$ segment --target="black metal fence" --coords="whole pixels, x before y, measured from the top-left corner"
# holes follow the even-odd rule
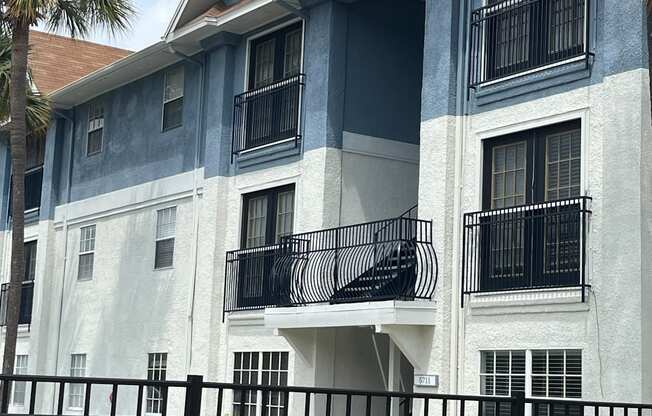
[[[22,282],[21,293],[21,304],[19,314],[19,324],[31,324],[31,320],[33,299],[34,281],[27,281]],[[9,283],[5,283],[0,286],[0,326],[6,325],[7,303],[9,287]]]
[[[530,70],[534,70],[575,58],[584,57],[588,65],[589,18],[590,0],[494,0],[488,2],[487,6],[473,10],[470,23],[469,70],[469,86],[474,87]]]
[[[207,415],[251,415],[256,414],[280,416],[296,415],[311,416],[372,416],[398,414],[408,414],[430,416],[434,414],[445,416],[454,412],[459,415],[498,416],[522,416],[529,414],[536,416],[652,416],[652,404],[589,401],[543,398],[525,398],[522,392],[509,396],[456,395],[376,391],[329,388],[249,385],[204,382],[203,377],[191,375],[184,381],[161,381],[132,379],[20,375],[0,375],[3,400],[0,404],[1,414],[58,415],[72,412],[65,403],[74,385],[76,394],[81,391],[83,399],[74,414],[90,415],[105,414],[113,416],[117,414],[141,416],[145,414],[151,391],[158,391],[161,402],[158,412],[161,416],[174,415],[192,416]],[[10,413],[9,388],[12,382],[28,383],[27,404],[23,413]]]
[[[464,215],[462,263],[463,284],[462,305],[465,294],[538,288],[559,287],[586,287],[586,252],[590,214],[590,197],[574,198],[486,211],[473,212]]]
[[[235,156],[247,150],[272,144],[284,140],[293,140],[296,147],[301,140],[300,123],[300,111],[302,90],[305,84],[305,74],[298,74],[267,86],[248,91],[234,97],[234,104],[232,152]]]
[[[281,243],[275,245],[227,252],[226,260],[224,312],[279,306],[300,305],[326,302],[337,303],[397,299],[431,299],[434,293],[437,279],[437,261],[432,238],[432,222],[411,218],[407,216],[403,217],[292,235],[282,239]]]

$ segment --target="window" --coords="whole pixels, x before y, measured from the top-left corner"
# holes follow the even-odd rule
[[[93,278],[94,257],[96,228],[95,224],[90,226],[80,228],[80,246],[79,253],[78,276],[78,280],[89,280]]]
[[[526,354],[524,350],[517,350],[513,351],[481,351],[481,371],[480,376],[481,390],[481,394],[485,395],[500,396],[510,396],[514,393],[519,392],[525,392]],[[483,415],[488,416],[492,416],[498,414],[495,403],[483,403]],[[511,411],[511,405],[508,403],[500,403],[500,415],[509,415]]]
[[[36,266],[37,248],[37,241],[31,241],[24,244],[25,269],[25,273],[23,281],[27,282],[35,279]]]
[[[167,360],[167,353],[150,353],[148,356],[148,361],[147,380],[162,381],[166,380]],[[147,386],[146,405],[146,413],[153,414],[162,414],[163,404],[165,398],[165,391],[161,387],[155,386]]]
[[[41,135],[31,135],[31,134],[26,137],[26,163],[25,168],[26,172],[27,172],[36,168],[40,168],[44,165],[45,147],[45,137]]]
[[[238,384],[259,384],[274,386],[288,386],[288,352],[235,352],[234,357],[234,364],[233,383]],[[258,401],[262,404],[262,416],[281,416],[286,405],[283,395],[279,392],[264,393],[253,391],[241,392],[235,391],[233,401],[233,410],[234,416],[255,416]]]
[[[481,370],[480,374],[481,394],[496,396],[510,396],[515,392],[522,392],[531,397],[540,397],[582,399],[582,351],[578,349],[558,350],[549,350],[481,351]],[[568,406],[568,410],[561,406],[539,405],[533,406],[533,416],[547,416],[564,415],[581,416],[581,409],[577,406]],[[483,415],[492,416],[497,414],[495,404],[483,404]],[[510,403],[501,404],[500,415],[509,415],[511,411]]]
[[[69,408],[76,409],[83,409],[85,398],[85,384],[69,384]],[[70,377],[85,377],[86,373],[86,354],[71,354]]]
[[[89,121],[88,127],[87,148],[87,157],[101,152],[103,144],[104,109],[104,108],[100,103],[90,104],[88,117]]]
[[[13,396],[12,403],[14,406],[18,406],[23,407],[25,403],[27,382],[17,381],[13,383]],[[28,373],[28,355],[16,355],[15,360],[15,364],[14,373],[17,375],[23,375]]]
[[[157,211],[156,239],[155,258],[155,269],[165,268],[173,266],[175,236],[176,218],[176,207],[172,207]]]
[[[182,125],[183,115],[184,78],[184,69],[181,65],[169,70],[165,74],[164,96],[163,103],[162,130],[165,131]]]
[[[532,353],[532,396],[537,397],[568,398],[580,399],[582,395],[582,357],[581,350],[534,350]]]

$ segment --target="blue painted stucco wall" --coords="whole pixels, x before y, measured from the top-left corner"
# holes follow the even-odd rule
[[[49,134],[44,189],[45,205],[40,217],[50,218],[56,205],[84,199],[192,170],[195,166],[204,167],[206,177],[238,175],[253,170],[282,165],[300,159],[305,152],[325,147],[341,147],[343,130],[418,144],[419,132],[424,6],[420,0],[410,0],[398,7],[394,0],[360,0],[356,1],[305,1],[304,72],[306,76],[301,115],[302,141],[300,149],[282,152],[245,164],[231,163],[231,146],[233,97],[245,90],[248,44],[251,37],[298,18],[289,16],[243,35],[221,33],[200,43],[204,52],[194,57],[204,62],[203,67],[187,61],[176,63],[185,67],[183,126],[169,131],[161,132],[162,105],[165,68],[101,95],[90,102],[78,105],[55,120]],[[100,101],[104,106],[104,136],[102,153],[86,156],[89,105]],[[203,74],[203,94],[200,101],[199,88]],[[196,151],[200,156],[195,164]]]
[[[86,156],[89,102],[75,108],[70,123],[74,123],[70,200],[75,201],[194,169],[195,143],[198,118],[197,104],[199,68],[185,61],[177,65],[184,65],[184,96],[183,123],[181,127],[166,131],[161,130],[164,80],[164,69],[127,85],[102,95],[91,101],[103,103],[104,109],[104,129],[103,150],[98,154]],[[59,192],[58,201],[66,201],[66,196]],[[61,182],[66,183],[67,172],[62,172]],[[64,141],[71,139],[65,136]]]
[[[590,3],[589,15],[589,47],[594,56],[588,69],[583,63],[558,67],[521,77],[476,91],[463,89],[464,95],[469,94],[469,102],[465,112],[471,114],[478,113],[533,100],[602,82],[608,76],[636,69],[647,68],[648,62],[646,26],[646,14],[643,2],[636,0],[595,0]],[[424,50],[424,71],[422,109],[422,120],[428,120],[442,116],[462,113],[461,106],[456,105],[458,92],[458,63],[462,62],[462,73],[466,72],[467,55],[466,42],[471,10],[482,5],[484,0],[427,0],[426,5],[426,30]]]

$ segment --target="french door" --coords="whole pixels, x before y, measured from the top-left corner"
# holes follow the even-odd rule
[[[550,127],[518,133],[485,142],[483,209],[485,213],[481,220],[481,273],[480,290],[487,291],[534,287],[572,285],[579,277],[580,227],[581,223],[579,203],[571,198],[580,196],[581,150],[579,122],[570,122]]]
[[[238,306],[243,307],[282,302],[279,296],[284,295],[289,287],[289,282],[274,280],[273,269],[281,238],[292,233],[294,218],[294,185],[290,185],[244,195],[241,247],[247,250],[240,257],[239,283],[238,288]]]
[[[252,92],[247,110],[246,121],[246,148],[253,148],[288,138],[295,134],[298,121],[299,90],[296,83],[291,82],[291,78],[299,75],[301,68],[303,34],[302,23],[300,22],[283,28],[268,35],[258,38],[251,42],[249,61],[248,84],[248,90]]]

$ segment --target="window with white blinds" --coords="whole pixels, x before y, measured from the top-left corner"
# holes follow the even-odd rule
[[[78,276],[78,280],[91,280],[93,276],[95,243],[96,229],[95,225],[90,226],[82,227],[80,229],[80,246],[79,253]]]
[[[25,406],[27,382],[21,381],[17,381],[13,383],[12,395],[13,393],[12,401],[12,405],[21,407]],[[23,375],[28,373],[28,355],[16,355],[15,360],[14,374],[18,375]]]
[[[500,396],[510,396],[514,393],[519,392],[525,392],[526,368],[526,350],[503,350],[501,351],[481,351],[481,394],[485,395]],[[495,416],[498,412],[495,403],[485,403],[483,406],[483,415],[488,416]],[[509,403],[500,403],[500,414],[504,416],[509,415],[511,411],[511,407]]]
[[[156,269],[172,267],[173,265],[176,223],[176,206],[157,211],[156,240],[155,257],[155,267]]]
[[[580,196],[581,168],[581,130],[575,130],[553,135],[547,137],[546,144],[546,200],[554,200]]]
[[[260,384],[272,386],[288,386],[288,370],[289,352],[235,352],[234,357],[233,383],[238,384]],[[236,391],[233,398],[233,416],[256,416],[258,402],[262,405],[261,416],[280,416],[284,413],[285,405],[283,395],[279,392],[270,392],[269,394],[253,391],[242,392]]]
[[[484,395],[501,396],[510,396],[516,392],[524,392],[526,396],[558,398],[581,399],[582,395],[582,351],[578,349],[543,349],[539,350],[521,350],[481,351],[480,386],[480,393]],[[565,409],[559,409],[550,406],[538,405],[533,411],[533,416],[554,416]],[[483,405],[483,416],[493,416],[498,413],[495,404],[488,403]],[[500,405],[500,415],[509,415],[511,410],[509,403]],[[580,409],[572,406],[568,409],[570,415],[580,415]]]
[[[162,381],[166,380],[167,364],[167,353],[150,353],[148,356],[148,361],[147,380]],[[163,402],[166,398],[164,396],[165,392],[158,386],[147,386],[146,403],[146,414],[162,414]]]
[[[68,404],[70,409],[82,409],[84,404],[85,396],[85,384],[70,384],[68,388],[69,390],[69,399]],[[86,373],[86,354],[71,354],[70,375],[72,377],[85,377]]]

